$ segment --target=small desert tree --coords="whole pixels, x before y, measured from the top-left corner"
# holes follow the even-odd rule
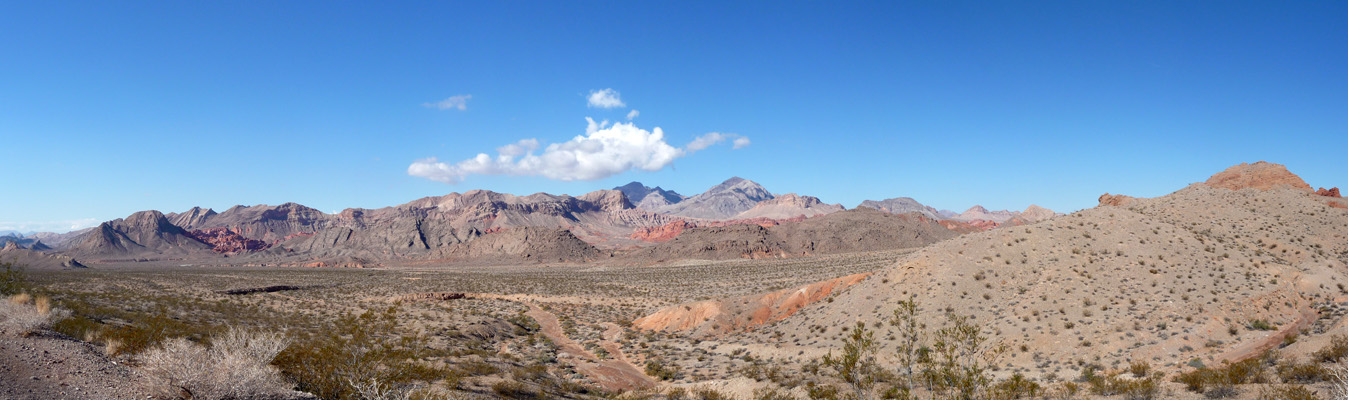
[[[875,360],[876,346],[873,335],[866,327],[864,322],[858,321],[849,336],[845,339],[842,353],[835,357],[832,352],[824,356],[822,361],[824,365],[833,369],[837,377],[851,387],[857,400],[864,400],[869,398],[870,389],[875,383],[878,370]]]
[[[976,398],[990,386],[991,378],[987,371],[1005,351],[1005,346],[983,348],[988,338],[981,334],[981,327],[970,322],[970,317],[947,313],[947,325],[934,333],[931,347],[933,355],[928,361],[925,370],[925,379],[930,389],[943,397],[964,400],[971,400]]]
[[[894,318],[890,321],[891,325],[899,328],[897,354],[899,362],[900,373],[905,379],[904,393],[909,393],[914,386],[914,376],[921,361],[921,356],[923,352],[923,326],[917,322],[917,313],[918,309],[915,293],[908,300],[900,301],[894,312]]]

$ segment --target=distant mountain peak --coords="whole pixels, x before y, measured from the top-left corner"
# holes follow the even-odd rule
[[[634,181],[625,185],[613,188],[623,193],[631,203],[640,208],[651,209],[677,203],[687,198],[687,197],[673,191],[665,190],[658,186],[652,188],[641,183],[641,182]]]
[[[759,202],[776,198],[773,194],[757,183],[740,177],[735,176],[711,188],[705,192],[668,206],[660,208],[658,211],[676,215],[695,218],[716,219],[730,218],[750,209]]]

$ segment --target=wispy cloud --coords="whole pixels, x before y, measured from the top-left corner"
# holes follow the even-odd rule
[[[687,145],[688,151],[698,151],[731,139],[733,144],[732,149],[740,149],[749,145],[751,140],[741,135],[715,132],[711,132],[698,137]]]
[[[97,226],[102,221],[91,218],[85,218],[83,219],[48,221],[24,221],[20,222],[4,221],[0,221],[0,231],[15,231],[23,233],[30,232],[54,232],[61,233]]]
[[[437,102],[422,103],[424,107],[442,110],[447,110],[456,109],[462,111],[466,110],[467,106],[467,101],[473,97],[469,94],[462,95],[456,95]]]
[[[549,144],[539,153],[541,146],[537,139],[525,139],[496,148],[496,156],[484,153],[456,163],[439,162],[435,157],[415,161],[408,167],[407,174],[454,185],[470,175],[494,175],[539,176],[562,181],[591,180],[601,179],[632,170],[659,171],[678,159],[731,138],[741,138],[737,135],[713,133],[698,138],[686,148],[678,148],[666,143],[662,129],[656,127],[649,131],[637,127],[631,123],[611,123],[587,118],[586,134],[562,143]]]
[[[621,100],[619,92],[610,88],[599,90],[592,90],[588,97],[588,107],[610,109],[615,108],[626,107],[626,104]]]
[[[637,110],[633,109],[626,116],[626,120],[631,121],[637,117],[641,113]]]

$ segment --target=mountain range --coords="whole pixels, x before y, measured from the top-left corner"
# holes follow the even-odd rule
[[[478,190],[419,199],[400,205],[376,209],[351,208],[332,215],[300,204],[234,206],[222,212],[199,207],[180,212],[141,211],[82,232],[2,236],[0,242],[14,242],[33,251],[51,251],[96,262],[158,261],[233,258],[230,262],[263,265],[375,265],[416,262],[447,262],[486,259],[501,261],[579,262],[640,253],[664,261],[682,253],[676,249],[695,238],[664,244],[690,229],[701,241],[709,236],[754,236],[766,243],[790,236],[794,242],[755,249],[749,246],[712,256],[795,256],[822,252],[870,250],[921,245],[957,234],[984,230],[1005,224],[1019,225],[1051,218],[1057,214],[1034,206],[1024,212],[988,211],[979,206],[949,217],[908,197],[863,202],[859,209],[875,209],[905,218],[886,220],[890,230],[916,229],[922,233],[903,241],[882,241],[847,245],[823,245],[849,227],[838,223],[827,229],[811,228],[813,219],[846,211],[841,204],[826,204],[816,197],[791,193],[776,195],[752,180],[733,177],[693,197],[636,182],[575,197],[542,193],[522,196]],[[51,239],[32,249],[39,236]],[[801,235],[817,235],[816,239],[800,239]],[[941,227],[941,232],[928,232],[929,227]],[[765,229],[753,232],[749,225]]]

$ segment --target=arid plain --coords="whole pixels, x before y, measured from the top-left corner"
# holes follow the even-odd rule
[[[1165,196],[1146,198],[1102,194],[1097,207],[1063,215],[1035,206],[1023,211],[942,211],[906,198],[870,201],[852,209],[796,194],[776,195],[749,180],[734,178],[692,197],[635,184],[575,197],[540,194],[521,196],[479,191],[420,199],[398,206],[327,214],[296,204],[173,212],[145,211],[80,232],[5,236],[0,260],[14,264],[4,277],[6,302],[0,360],[0,396],[11,398],[559,398],[779,399],[906,398],[1336,398],[1346,394],[1340,360],[1348,355],[1348,204],[1335,189],[1315,189],[1278,163],[1239,164]]]

